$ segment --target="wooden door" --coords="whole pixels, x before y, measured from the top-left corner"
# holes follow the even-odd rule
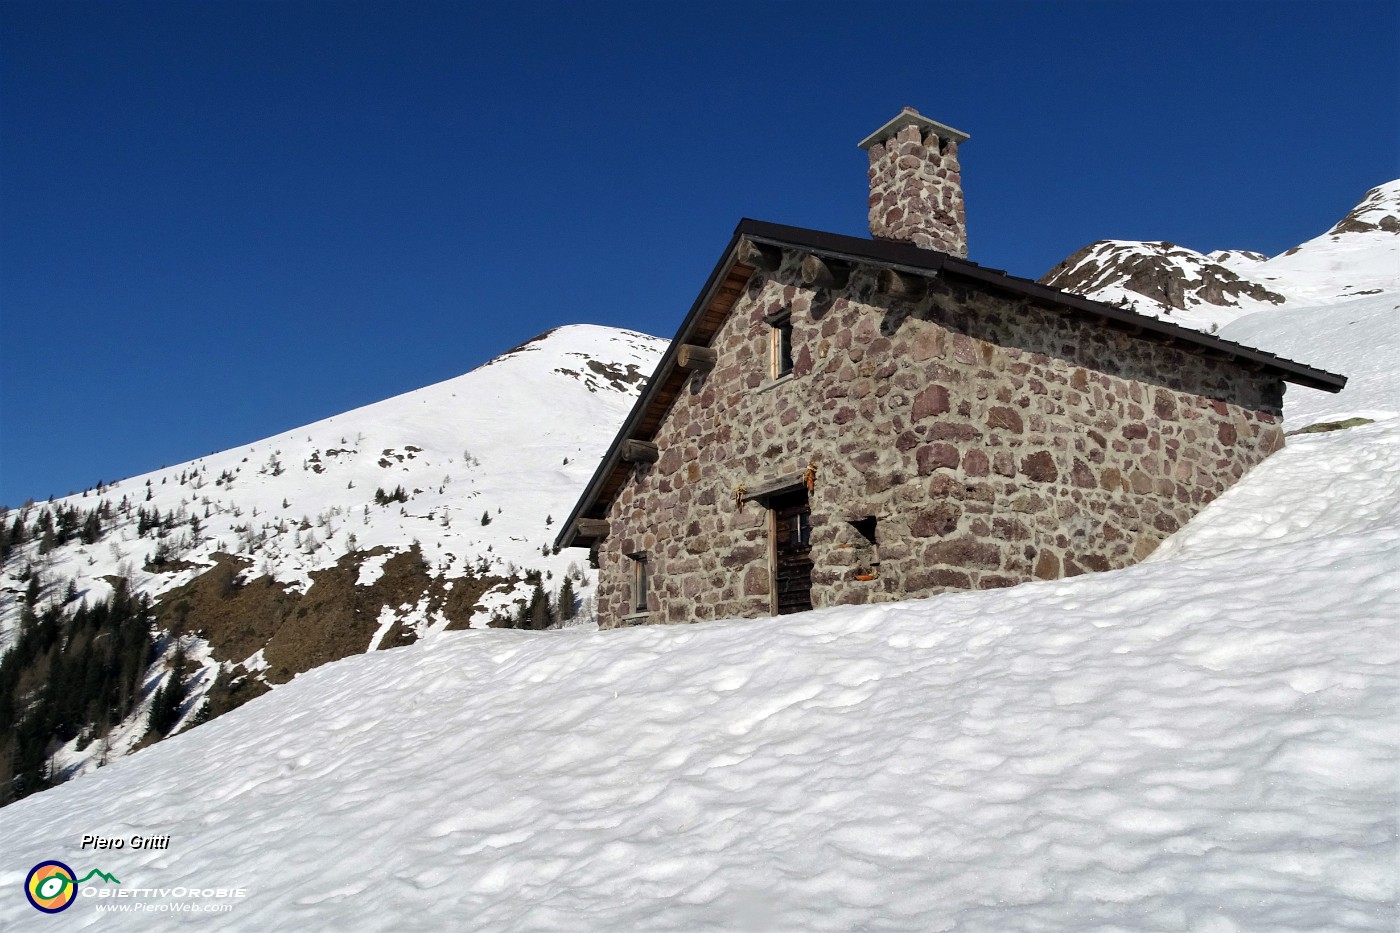
[[[800,490],[774,497],[769,503],[773,513],[774,555],[773,579],[776,611],[779,615],[811,610],[811,576],[813,564],[810,541],[810,504],[807,490]]]

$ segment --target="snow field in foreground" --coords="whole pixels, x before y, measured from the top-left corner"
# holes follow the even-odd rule
[[[1390,930],[1394,928],[1400,584],[1400,420],[1297,439],[1204,512],[1150,562],[1124,571],[905,603],[823,610],[794,617],[600,633],[449,632],[408,648],[350,658],[304,675],[253,704],[82,779],[0,810],[7,855],[0,868],[0,925],[142,929],[188,921],[222,929],[725,930]],[[249,891],[228,914],[101,915],[86,901],[56,918],[40,917],[17,894],[29,866],[46,857],[114,872],[126,886],[229,885]],[[172,835],[168,852],[79,853],[80,833]]]

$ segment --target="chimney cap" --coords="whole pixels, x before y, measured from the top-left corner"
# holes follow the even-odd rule
[[[940,137],[960,144],[970,138],[968,134],[924,117],[911,107],[905,107],[901,112],[859,143],[859,147],[867,150],[893,136],[906,126],[918,126],[922,135],[936,134]]]

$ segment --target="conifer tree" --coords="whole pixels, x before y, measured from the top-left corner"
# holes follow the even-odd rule
[[[161,736],[168,735],[178,722],[182,705],[185,699],[185,688],[183,682],[185,674],[186,660],[183,647],[177,649],[167,680],[157,692],[152,704],[149,721],[151,730]]]
[[[101,539],[102,535],[101,520],[97,509],[88,513],[82,525],[81,536],[84,543],[90,545],[95,543]]]
[[[535,630],[542,630],[548,628],[553,621],[551,615],[548,599],[544,591],[542,584],[537,582],[531,599],[529,611],[529,623],[528,628]]]
[[[153,697],[147,720],[149,732],[159,736],[164,736],[168,730],[167,720],[169,704],[170,688],[170,683],[168,678],[156,691]]]
[[[557,601],[557,614],[560,622],[569,621],[575,617],[575,596],[571,577],[565,576],[559,590]]]

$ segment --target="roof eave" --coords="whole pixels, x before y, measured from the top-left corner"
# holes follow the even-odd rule
[[[735,262],[737,246],[743,237],[741,221],[679,328],[615,437],[555,540],[555,547],[562,548],[576,546],[580,539],[574,524],[595,505],[599,488],[620,464],[622,443],[631,437],[660,389],[665,377],[675,366],[679,349],[695,322],[703,312]]]
[[[1166,338],[1260,365],[1279,374],[1285,381],[1329,392],[1339,392],[1347,383],[1346,377],[1162,319],[1142,314],[980,266],[950,256],[944,271],[977,280],[991,286],[1051,303],[1063,305],[1118,323]]]

